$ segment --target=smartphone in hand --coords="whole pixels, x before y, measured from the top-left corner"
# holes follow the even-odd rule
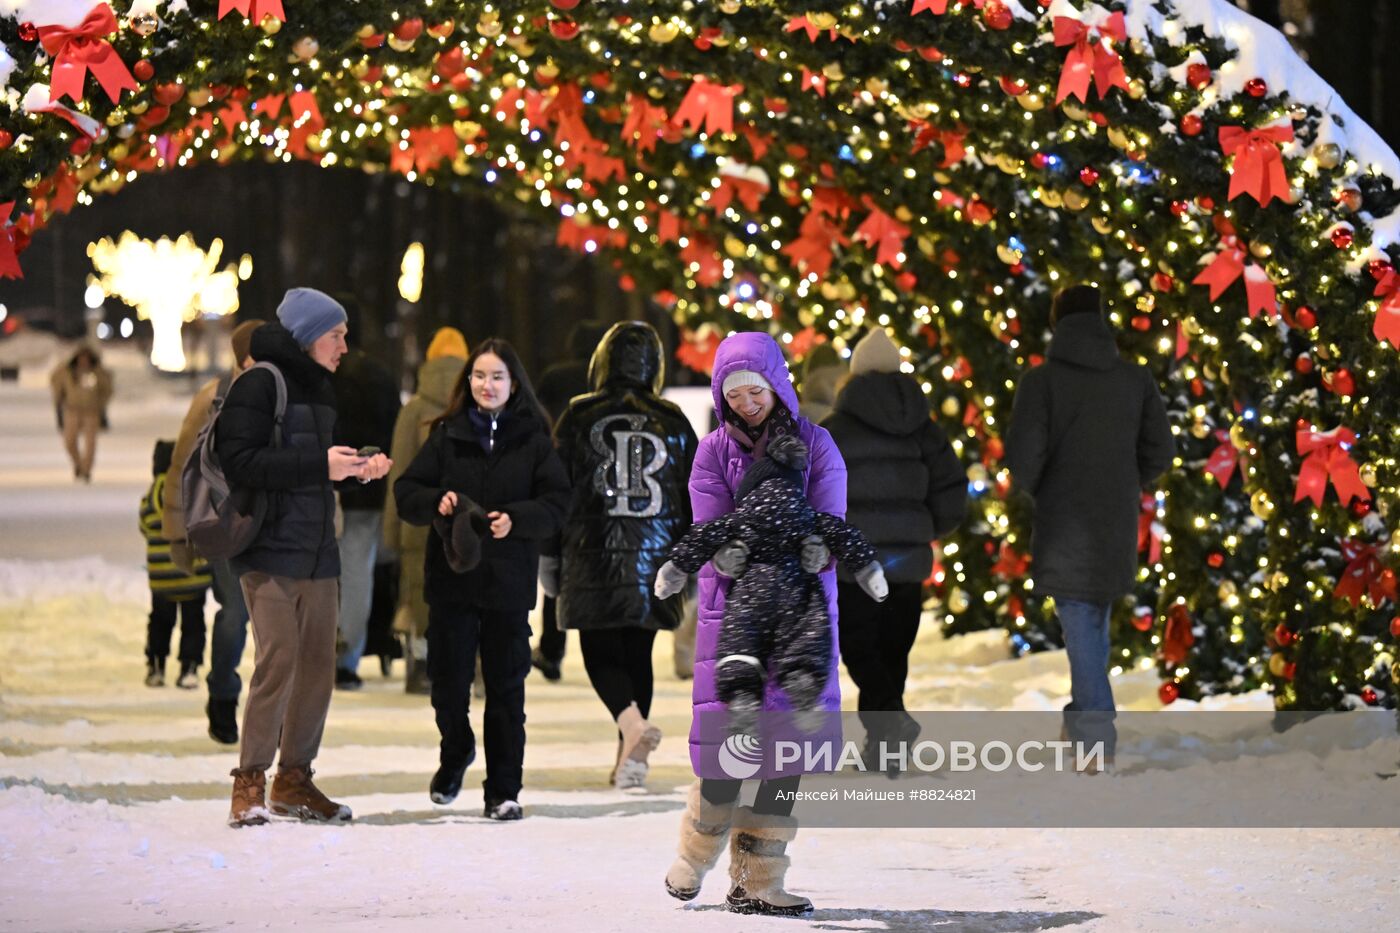
[[[366,458],[374,456],[383,452],[380,447],[370,445],[359,448],[356,455],[359,457]]]

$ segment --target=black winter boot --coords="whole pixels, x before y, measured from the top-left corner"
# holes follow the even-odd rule
[[[147,656],[147,672],[144,682],[147,687],[163,687],[165,683],[165,671],[166,657]]]
[[[240,739],[237,722],[237,700],[223,700],[211,698],[208,702],[206,708],[209,723],[208,734],[215,742],[226,745],[236,745]]]

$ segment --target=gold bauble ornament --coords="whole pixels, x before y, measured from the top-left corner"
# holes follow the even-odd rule
[[[537,76],[548,81],[556,79],[560,75],[560,70],[556,63],[551,59],[547,60],[536,69]]]
[[[933,238],[925,234],[920,234],[917,238],[916,243],[919,250],[924,256],[933,256],[937,248],[937,243]]]
[[[1233,597],[1237,596],[1237,584],[1232,580],[1224,580],[1219,585],[1217,591],[1218,598],[1222,603],[1227,602]]]
[[[1203,330],[1199,321],[1192,316],[1188,316],[1182,322],[1183,329],[1188,336],[1195,337],[1200,335]]]
[[[1091,220],[1091,224],[1095,231],[1101,235],[1107,236],[1113,231],[1113,225],[1109,218],[1100,214],[1096,214]]]
[[[850,301],[856,297],[856,288],[852,283],[846,280],[843,280],[837,283],[837,288],[838,298],[843,301]]]
[[[902,223],[908,224],[912,221],[914,216],[911,210],[906,205],[900,205],[896,207],[894,214],[896,219]]]
[[[1229,437],[1232,445],[1238,450],[1244,451],[1249,448],[1250,442],[1245,430],[1245,425],[1241,422],[1236,422],[1229,428]]]
[[[1040,200],[1046,206],[1053,209],[1057,209],[1063,206],[1064,200],[1058,191],[1049,188],[1040,190]]]
[[[727,236],[724,240],[724,248],[726,253],[733,258],[740,258],[746,253],[746,246],[744,242],[736,237],[732,236]]]
[[[1252,513],[1261,520],[1268,520],[1274,513],[1275,505],[1265,490],[1258,490],[1251,496],[1250,505]]]
[[[304,36],[295,41],[292,46],[292,53],[300,61],[307,62],[316,57],[319,52],[319,42],[313,36]]]
[[[1016,96],[1017,103],[1024,109],[1033,112],[1042,110],[1046,106],[1045,98],[1041,95],[1036,93],[1029,92]]]
[[[1132,99],[1139,100],[1145,97],[1148,89],[1146,83],[1140,79],[1134,79],[1129,82],[1128,89],[1128,94]]]
[[[130,114],[139,115],[146,113],[150,106],[150,101],[146,100],[141,100],[130,104],[128,107]],[[205,102],[209,102],[207,96]],[[209,93],[206,91],[206,95]]]
[[[119,139],[130,139],[136,132],[136,125],[131,123],[126,123],[117,128],[116,134]],[[114,160],[126,157],[124,156],[118,156],[113,155]]]
[[[1377,469],[1374,463],[1367,462],[1362,464],[1359,468],[1359,476],[1362,483],[1367,487],[1374,488],[1377,484],[1378,480]]]
[[[476,25],[476,31],[485,38],[494,38],[500,35],[502,29],[498,13],[494,11],[481,13]]]
[[[271,14],[264,16],[259,25],[264,34],[269,36],[278,34],[283,26],[283,22]]]
[[[1274,654],[1269,657],[1268,667],[1271,674],[1276,677],[1283,677],[1287,668],[1288,660],[1283,654]]]
[[[1071,98],[1067,98],[1061,105],[1061,110],[1070,120],[1082,121],[1090,118],[1090,112],[1084,107]]]
[[[806,14],[807,20],[819,30],[826,30],[835,28],[838,22],[838,18],[833,14],[824,12],[810,12]]]
[[[969,594],[964,590],[960,588],[954,588],[949,595],[947,604],[950,611],[956,614],[960,614],[964,612],[969,608],[971,601]]]
[[[1211,434],[1211,428],[1205,421],[1194,421],[1189,431],[1193,437],[1197,439],[1205,439]]]
[[[871,77],[865,83],[865,89],[874,96],[878,97],[884,94],[888,88],[888,82],[882,79]]]
[[[839,296],[835,283],[828,280],[821,283],[819,290],[823,298],[829,301],[834,301],[838,300]]]
[[[196,107],[202,107],[208,105],[212,99],[212,92],[206,87],[191,89],[187,94],[187,100],[190,105]],[[134,113],[136,107],[132,107]]]
[[[367,39],[376,34],[377,30],[374,25],[366,23],[359,28],[355,33],[356,37],[362,40]]]
[[[1336,168],[1341,162],[1343,153],[1339,145],[1335,143],[1323,143],[1315,147],[1313,151],[1313,157],[1320,167],[1326,169]]]
[[[943,415],[950,418],[957,417],[962,409],[959,400],[954,396],[947,396],[940,405],[940,410]]]
[[[159,19],[154,13],[146,12],[132,14],[129,20],[131,30],[141,37],[147,37],[154,33],[159,26]]]
[[[124,143],[120,143],[110,148],[107,152],[107,157],[114,162],[119,162],[127,158],[130,153],[130,149],[128,145]]]
[[[985,465],[979,463],[975,463],[967,468],[967,475],[970,481],[986,483],[988,480],[988,471]]]
[[[108,126],[115,127],[123,123],[126,118],[125,112],[119,108],[109,113],[105,121]]]
[[[1115,126],[1110,126],[1106,132],[1107,137],[1111,145],[1119,149],[1126,149],[1133,145],[1132,139],[1122,128]]]
[[[404,52],[411,50],[414,46],[416,38],[406,39],[401,38],[390,32],[386,38],[387,44],[393,49],[397,51]]]
[[[1273,573],[1267,578],[1267,585],[1271,591],[1276,592],[1281,591],[1287,587],[1290,581],[1288,574],[1280,570]]]
[[[1005,243],[1001,243],[996,246],[996,253],[999,259],[1004,263],[1008,265],[1012,265],[1022,260],[1023,256],[1022,252]]]
[[[1254,241],[1250,243],[1249,251],[1255,258],[1262,259],[1268,259],[1272,254],[1272,248],[1266,243],[1259,241]]]
[[[649,38],[654,42],[660,44],[668,43],[676,39],[680,32],[679,27],[670,22],[660,22],[652,25],[648,33]]]
[[[742,8],[742,4],[741,0],[721,0],[718,6],[721,12],[730,15],[737,13]]]
[[[1071,188],[1064,192],[1063,197],[1063,202],[1066,208],[1075,212],[1081,211],[1088,207],[1090,202],[1089,196],[1075,189]]]
[[[844,74],[839,63],[833,62],[823,66],[822,71],[823,75],[830,81],[838,81],[844,78]]]

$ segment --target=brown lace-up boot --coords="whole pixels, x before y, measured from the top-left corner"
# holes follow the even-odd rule
[[[290,816],[304,821],[323,822],[349,822],[353,814],[348,806],[332,801],[314,785],[311,779],[313,772],[310,767],[279,767],[268,797],[271,811],[280,816]]]
[[[270,814],[265,805],[265,772],[258,770],[244,770],[234,769],[230,773],[234,778],[231,807],[228,819],[229,826],[236,827],[259,825],[269,822]]]

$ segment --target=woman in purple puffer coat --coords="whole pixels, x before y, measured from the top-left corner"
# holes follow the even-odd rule
[[[718,638],[731,579],[716,571],[716,565],[740,573],[723,550],[699,571],[699,606],[693,689],[694,718],[690,737],[692,766],[700,781],[691,787],[681,829],[679,857],[666,876],[667,891],[685,901],[697,896],[704,874],[715,865],[732,824],[730,909],[746,913],[801,915],[813,910],[810,901],[783,890],[787,844],[795,837],[796,823],[790,815],[801,762],[779,769],[768,754],[744,775],[763,779],[753,807],[735,807],[742,781],[735,779],[735,757],[725,753],[725,706],[717,695],[715,675]],[[718,347],[712,379],[712,391],[719,428],[700,441],[689,483],[694,522],[704,522],[734,511],[734,495],[746,470],[777,435],[796,434],[811,453],[803,481],[810,508],[844,518],[846,507],[846,468],[830,433],[798,415],[798,402],[781,349],[768,334],[742,332],[727,338]],[[817,732],[803,735],[804,742],[840,742],[840,700],[836,645],[837,606],[835,573],[820,543],[803,554],[804,566],[819,563],[832,629],[828,676],[816,708],[831,713]],[[770,679],[765,688],[764,711],[791,711],[789,697]]]

